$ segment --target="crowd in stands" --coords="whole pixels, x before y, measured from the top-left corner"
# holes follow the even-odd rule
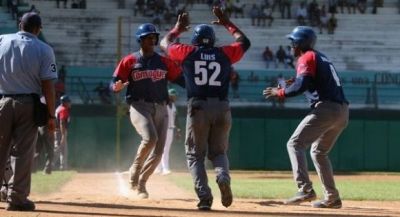
[[[279,68],[281,65],[286,69],[289,67],[293,69],[294,69],[294,58],[292,54],[291,53],[291,47],[287,45],[285,49],[281,44],[275,54],[269,46],[266,46],[266,47],[262,54],[262,57],[266,64],[266,68],[270,68],[270,64],[273,63],[275,67],[275,68]]]

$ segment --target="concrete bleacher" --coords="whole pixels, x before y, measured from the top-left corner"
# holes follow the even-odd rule
[[[133,1],[126,1],[125,9],[118,9],[118,0],[87,0],[87,9],[57,9],[54,1],[29,0],[28,2],[35,5],[41,12],[44,24],[44,33],[48,41],[54,47],[58,61],[66,65],[85,65],[108,66],[115,65],[118,59],[118,19],[122,16],[121,35],[121,47],[120,54],[124,55],[138,48],[133,37],[133,33],[139,24],[146,22],[151,22],[151,18],[147,17],[133,16]],[[399,55],[400,49],[399,37],[400,17],[394,0],[384,2],[384,7],[378,9],[378,14],[371,14],[369,7],[366,14],[337,14],[338,27],[334,35],[322,34],[318,36],[317,48],[331,58],[338,70],[362,70],[395,71],[400,67]],[[296,25],[296,19],[281,19],[279,13],[276,9],[274,13],[275,20],[271,27],[252,27],[250,18],[231,18],[249,37],[252,42],[252,46],[240,63],[236,64],[237,69],[258,69],[266,67],[261,57],[261,53],[267,45],[276,51],[279,45],[288,45],[288,41],[285,37]],[[200,23],[209,23],[214,19],[208,6],[204,4],[195,4],[193,8],[189,11],[193,25]],[[224,28],[217,27],[218,44],[232,43],[232,38]],[[253,3],[260,4],[257,0],[246,0],[246,8],[247,12]],[[191,34],[187,33],[182,35],[181,41],[188,42]],[[294,1],[292,8],[292,18],[295,16],[296,7],[299,1]],[[161,30],[162,36],[170,26],[164,24]]]

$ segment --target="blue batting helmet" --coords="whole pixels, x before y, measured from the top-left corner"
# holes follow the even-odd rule
[[[215,41],[215,33],[212,27],[208,25],[204,24],[200,24],[195,27],[194,30],[191,42],[192,42],[193,45],[201,45],[210,47],[214,45]]]
[[[71,102],[71,101],[68,95],[64,95],[60,97],[60,101],[63,103]]]
[[[316,42],[317,37],[314,31],[311,27],[305,26],[296,26],[291,33],[286,36],[286,37],[292,41],[293,45],[298,47],[303,51],[309,50],[313,48]]]
[[[157,40],[156,44],[158,43],[158,39],[159,33],[154,25],[150,23],[147,23],[140,25],[137,30],[135,35],[136,37],[137,42],[140,43],[142,38],[148,35],[153,34],[157,35]]]

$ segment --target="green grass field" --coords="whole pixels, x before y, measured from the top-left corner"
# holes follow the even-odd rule
[[[341,178],[336,180],[336,184],[342,199],[349,200],[389,201],[400,200],[400,174],[393,174],[394,177],[399,177],[389,180],[362,180],[362,178],[351,178],[352,176]],[[283,199],[288,198],[294,195],[296,191],[296,187],[294,182],[291,177],[286,174],[286,177],[280,177],[276,178],[272,177],[260,177],[246,178],[245,176],[233,177],[231,184],[235,197],[242,198],[275,199]],[[192,180],[189,175],[176,174],[172,174],[169,179],[186,190],[190,191],[194,191]],[[209,184],[214,194],[218,195],[219,191],[215,181],[215,176],[213,171],[208,171]],[[312,179],[314,187],[319,197],[323,196],[321,185],[317,177],[314,176]]]
[[[32,174],[32,180],[31,191],[35,193],[42,194],[44,194],[54,192],[59,190],[64,184],[70,180],[76,172],[74,171],[55,171],[50,175],[44,175],[41,171]]]

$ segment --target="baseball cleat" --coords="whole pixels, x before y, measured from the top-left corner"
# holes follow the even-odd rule
[[[312,207],[317,208],[329,208],[338,209],[342,207],[342,203],[340,199],[335,199],[337,200],[321,200],[316,202],[312,204]]]
[[[204,199],[200,200],[200,201],[197,205],[198,209],[202,211],[207,211],[211,210],[211,206],[212,206],[213,199],[212,198],[210,199]]]
[[[35,209],[35,204],[31,201],[27,199],[22,203],[20,204],[7,203],[7,205],[5,209],[8,211],[34,211]]]
[[[221,202],[223,206],[228,207],[232,204],[233,200],[233,197],[229,181],[223,181],[219,183],[218,184],[221,194]]]
[[[310,202],[316,199],[316,194],[314,190],[312,188],[311,190],[307,192],[301,191],[297,192],[295,196],[285,201],[284,204],[289,205],[297,205],[303,202]]]

